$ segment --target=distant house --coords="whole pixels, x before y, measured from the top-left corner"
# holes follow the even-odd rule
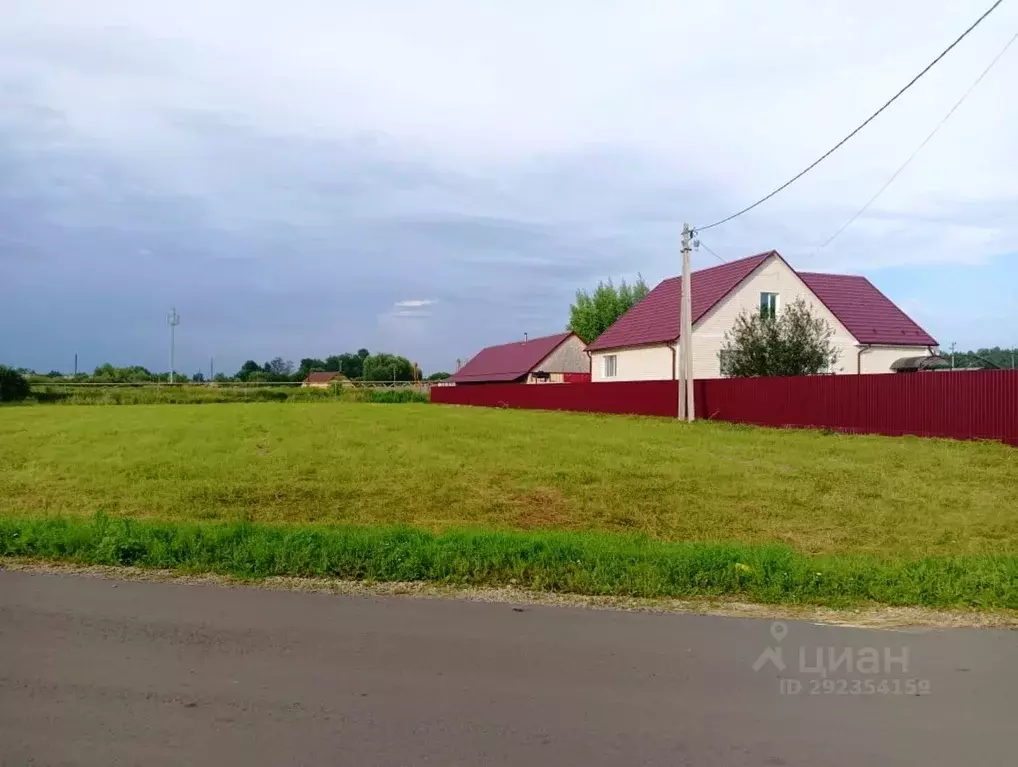
[[[722,377],[719,352],[738,315],[743,311],[780,313],[782,307],[801,297],[812,306],[814,314],[825,319],[834,330],[833,342],[841,354],[830,373],[895,373],[895,365],[907,358],[932,356],[938,343],[863,276],[797,272],[774,250],[715,267],[697,271],[691,275],[693,370],[695,379]],[[679,354],[681,276],[664,280],[586,348],[592,359],[592,378],[594,382],[676,379]]]
[[[447,381],[457,385],[499,383],[559,383],[583,380],[589,380],[590,363],[584,349],[584,343],[574,332],[565,332],[557,334],[485,348],[454,373]]]
[[[345,385],[349,380],[339,372],[313,372],[308,375],[302,383],[302,387],[317,388],[327,388],[332,385]]]

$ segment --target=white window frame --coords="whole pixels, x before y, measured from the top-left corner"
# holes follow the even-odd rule
[[[604,378],[616,378],[618,374],[618,363],[616,354],[612,354],[603,356],[603,372]]]
[[[759,304],[760,306],[761,315],[763,315],[763,302],[764,296],[773,296],[774,301],[773,302],[774,307],[772,316],[776,318],[780,309],[780,293],[769,291],[761,291]]]

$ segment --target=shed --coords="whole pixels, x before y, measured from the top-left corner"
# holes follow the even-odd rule
[[[488,347],[482,350],[451,376],[448,381],[458,385],[496,383],[564,383],[576,380],[580,377],[589,377],[589,359],[584,350],[584,342],[572,331]]]

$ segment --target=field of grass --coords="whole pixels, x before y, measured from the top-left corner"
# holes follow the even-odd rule
[[[822,434],[817,432],[769,430],[708,423],[686,425],[669,420],[407,404],[399,407],[339,403],[323,406],[266,403],[105,408],[10,407],[0,409],[0,515],[23,517],[106,515],[142,519],[288,524],[405,526],[431,532],[459,529],[587,532],[646,536],[654,540],[786,545],[799,554],[867,555],[888,558],[1018,554],[1018,450],[995,444]]]
[[[295,386],[247,386],[235,385],[215,386],[201,385],[77,386],[54,384],[33,384],[29,404],[94,405],[182,404],[211,404],[253,402],[377,402],[381,403],[404,402],[428,402],[428,395],[407,389],[393,390],[358,389],[350,387],[306,388]]]

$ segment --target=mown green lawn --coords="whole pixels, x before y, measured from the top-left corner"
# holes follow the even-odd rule
[[[998,444],[834,435],[700,423],[690,426],[667,420],[424,405],[242,404],[109,407],[0,407],[0,513],[10,516],[108,515],[165,519],[406,525],[437,532],[452,528],[545,529],[646,534],[655,539],[789,544],[801,553],[903,555],[1018,554],[1018,451]]]

